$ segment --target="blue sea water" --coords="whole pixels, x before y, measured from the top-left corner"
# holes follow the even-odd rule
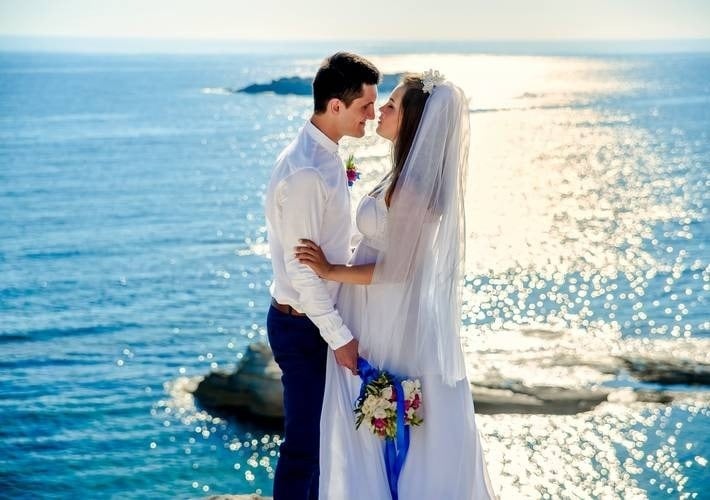
[[[317,47],[273,53],[200,55],[0,53],[0,390],[0,496],[33,497],[197,498],[215,493],[270,492],[280,436],[278,426],[211,414],[193,406],[183,388],[189,378],[234,365],[248,343],[263,338],[271,266],[260,249],[264,242],[263,195],[273,161],[310,113],[309,97],[235,94],[222,91],[285,76],[313,74],[321,56]],[[469,287],[488,301],[470,317],[480,324],[523,324],[531,315],[539,323],[563,318],[569,326],[613,325],[623,337],[673,341],[709,339],[710,319],[706,297],[710,288],[707,209],[710,176],[710,54],[494,55],[475,64],[549,64],[565,72],[591,71],[597,82],[616,81],[580,92],[565,89],[543,95],[537,87],[508,97],[473,100],[472,129],[502,135],[516,127],[527,132],[480,160],[504,164],[507,158],[524,158],[531,135],[539,134],[541,145],[533,160],[538,168],[562,173],[571,164],[615,189],[604,192],[604,183],[586,186],[585,176],[569,180],[571,195],[553,199],[557,203],[579,192],[610,205],[615,217],[594,213],[568,221],[560,214],[551,234],[571,248],[580,238],[569,227],[588,233],[623,232],[628,239],[613,239],[597,253],[577,260],[561,251],[552,268],[496,263],[489,272],[471,271]],[[650,498],[702,498],[710,488],[707,465],[710,449],[708,404],[638,407],[633,422],[619,419],[620,434],[600,431],[605,440],[644,434],[634,451],[615,443],[622,477],[615,491],[621,498],[627,486]],[[368,54],[396,67],[395,57],[416,57],[418,50],[383,45]],[[481,415],[482,429],[495,453],[496,420]],[[535,435],[522,416],[510,426],[525,440]],[[542,497],[561,490],[538,485],[520,495]],[[458,47],[454,55],[466,64],[477,52]],[[530,200],[543,188],[519,186]],[[545,134],[548,124],[575,134]],[[521,279],[532,285],[528,288],[505,288]],[[494,249],[505,251],[500,239],[492,239]],[[523,470],[500,477],[526,477]],[[576,417],[587,425],[597,417]],[[606,470],[602,459],[591,468]]]

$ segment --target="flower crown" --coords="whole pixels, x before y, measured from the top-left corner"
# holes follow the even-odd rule
[[[441,84],[445,81],[445,77],[437,70],[430,69],[422,73],[422,79],[423,85],[422,92],[431,94],[433,90],[436,86]]]

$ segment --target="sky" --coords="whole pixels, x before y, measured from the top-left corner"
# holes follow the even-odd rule
[[[577,40],[684,39],[710,38],[710,0],[472,0],[352,0],[341,3],[331,0],[0,0],[0,36],[40,36],[213,40],[218,39],[261,40],[320,40],[339,39],[362,40]]]

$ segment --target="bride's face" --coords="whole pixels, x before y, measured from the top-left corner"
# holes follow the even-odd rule
[[[398,133],[401,121],[401,101],[405,91],[404,87],[401,85],[394,90],[385,104],[379,108],[380,114],[376,131],[377,134],[384,138],[394,142]]]

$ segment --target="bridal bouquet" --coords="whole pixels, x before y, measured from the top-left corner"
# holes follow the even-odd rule
[[[398,500],[398,480],[407,456],[410,440],[410,427],[421,425],[423,421],[418,412],[422,403],[421,381],[398,377],[386,371],[375,368],[365,358],[359,357],[357,363],[358,374],[362,380],[360,394],[355,403],[356,429],[364,422],[372,433],[385,441],[384,456],[388,483],[392,500]]]
[[[354,410],[357,429],[364,422],[371,432],[382,439],[395,439],[397,435],[397,410],[398,402],[397,391],[402,390],[404,424],[410,426],[418,426],[423,423],[423,419],[418,412],[422,403],[421,382],[417,379],[413,380],[409,379],[401,380],[399,384],[393,375],[385,371],[379,371],[376,377],[372,377],[369,382],[363,386],[360,397],[356,401]]]

